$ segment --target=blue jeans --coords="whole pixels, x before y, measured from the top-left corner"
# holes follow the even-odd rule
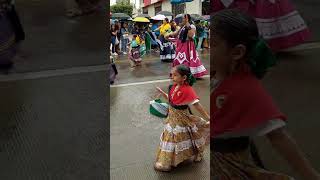
[[[116,38],[117,37],[113,36],[111,38],[112,49],[112,53],[115,53],[115,44]]]
[[[129,39],[121,38],[121,51],[123,52],[127,52],[127,48],[128,40]]]
[[[203,36],[201,37],[199,37],[199,42],[198,43],[197,50],[201,49],[204,38]]]

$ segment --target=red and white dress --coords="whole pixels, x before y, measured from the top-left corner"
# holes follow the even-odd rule
[[[176,54],[175,58],[173,61],[173,67],[177,66],[178,65],[183,64],[189,67],[194,77],[199,78],[207,74],[207,71],[201,61],[198,53],[196,50],[195,45],[193,40],[187,39],[186,42],[182,42],[182,37],[186,30],[185,27],[182,27],[179,32],[177,43]],[[197,28],[193,25],[191,25],[191,28]]]
[[[268,43],[271,48],[275,51],[285,49],[299,45],[305,42],[310,38],[311,34],[305,22],[298,12],[293,6],[289,0],[211,0],[213,12],[221,11],[220,10],[228,8],[236,8],[242,10],[246,12],[256,19],[257,25],[259,29],[260,34]]]

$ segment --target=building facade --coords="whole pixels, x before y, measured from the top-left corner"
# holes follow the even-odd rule
[[[202,7],[203,1],[201,0],[194,0],[191,2],[184,3],[175,5],[171,4],[170,0],[141,0],[140,8],[141,6],[142,8],[142,13],[150,15],[151,17],[156,15],[158,12],[163,11],[168,11],[173,13],[174,15],[175,16],[179,14],[183,14],[185,13],[192,14],[196,14],[203,15]]]

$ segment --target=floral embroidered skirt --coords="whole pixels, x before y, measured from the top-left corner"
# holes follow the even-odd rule
[[[160,163],[164,166],[169,167],[173,166],[176,167],[180,163],[186,160],[189,160],[198,156],[202,156],[206,146],[209,144],[210,134],[210,125],[204,120],[198,117],[191,115],[188,110],[179,110],[169,107],[169,113],[167,118],[165,122],[165,126],[160,138],[160,144],[157,151],[156,157],[156,161]]]

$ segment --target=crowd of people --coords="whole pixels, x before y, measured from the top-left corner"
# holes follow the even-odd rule
[[[136,22],[134,23],[126,21],[110,20],[111,24],[110,28],[111,38],[111,43],[110,47],[111,55],[114,56],[128,55],[131,63],[131,67],[139,66],[140,65],[145,54],[153,51],[159,53],[159,60],[166,62],[172,62],[172,67],[177,65],[184,64],[190,68],[192,73],[196,78],[200,78],[208,73],[207,72],[200,59],[199,52],[206,48],[210,48],[209,39],[210,35],[209,22],[202,20],[193,21],[190,15],[187,14],[180,18],[176,18],[170,21],[167,17],[162,20],[151,20],[151,23],[144,23]]]

